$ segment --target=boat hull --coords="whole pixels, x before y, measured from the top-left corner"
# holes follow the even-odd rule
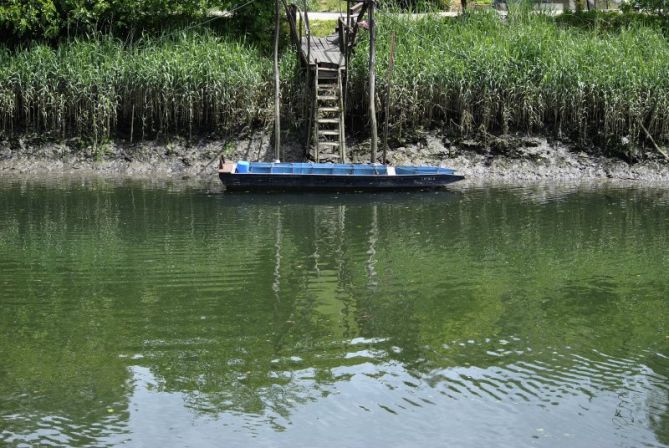
[[[339,191],[373,191],[406,190],[438,189],[463,179],[463,176],[452,174],[440,174],[384,175],[329,175],[307,174],[271,174],[249,173],[219,173],[219,177],[227,190],[234,191]]]

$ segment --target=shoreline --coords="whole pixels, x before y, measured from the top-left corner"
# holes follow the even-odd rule
[[[514,185],[547,182],[565,183],[602,181],[638,185],[669,187],[669,164],[659,154],[631,164],[619,159],[586,153],[564,142],[550,142],[543,136],[514,136],[496,137],[493,145],[469,138],[455,143],[433,132],[425,134],[416,142],[391,149],[388,153],[389,162],[394,165],[438,165],[452,167],[467,178],[459,185],[472,185],[489,183]],[[97,148],[80,148],[70,142],[48,143],[20,139],[12,146],[6,141],[0,141],[0,176],[27,178],[82,176],[135,180],[184,181],[199,183],[218,182],[217,170],[219,154],[230,160],[272,160],[272,148],[269,136],[261,132],[256,133],[230,141],[212,139],[189,142],[178,140],[162,143],[151,141],[134,144],[122,142],[111,142]],[[369,141],[350,142],[349,155],[354,163],[367,163]],[[302,146],[293,140],[285,140],[283,161],[303,161]],[[325,154],[322,161],[333,161]]]

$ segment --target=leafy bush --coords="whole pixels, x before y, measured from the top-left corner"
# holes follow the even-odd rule
[[[624,0],[621,5],[621,9],[625,12],[638,11],[649,13],[654,13],[663,16],[669,14],[669,1],[665,0]]]
[[[230,10],[246,4],[241,0],[53,0],[3,0],[0,4],[0,38],[6,42],[36,39],[52,39],[62,36],[78,36],[97,32],[123,34],[131,30],[144,29],[162,29],[201,19],[212,20],[208,15],[212,10]],[[234,20],[230,22],[240,31],[248,31],[256,38],[259,28],[267,25],[273,16],[273,3],[268,1],[256,1],[238,10]]]

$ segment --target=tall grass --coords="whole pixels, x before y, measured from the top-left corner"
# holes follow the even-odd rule
[[[397,38],[396,61],[390,115],[391,128],[397,133],[415,127],[440,126],[462,134],[481,131],[503,133],[516,131],[553,133],[558,136],[605,143],[627,136],[638,139],[642,134],[640,123],[644,124],[658,141],[669,142],[669,43],[660,31],[647,27],[631,27],[605,33],[558,26],[552,18],[534,14],[514,14],[505,24],[493,13],[480,12],[456,19],[432,17],[408,19],[393,15],[381,15],[379,19],[378,72],[383,74],[388,61],[390,34],[395,31]],[[354,98],[366,98],[367,51],[363,42],[353,63],[351,78]],[[379,90],[383,95],[385,78],[381,76]],[[365,108],[349,101],[353,108]]]
[[[146,38],[128,47],[116,39],[105,37],[88,40],[76,40],[56,48],[40,45],[13,53],[0,49],[0,132],[48,132],[63,136],[80,135],[102,138],[119,133],[127,136],[132,132],[135,139],[153,137],[161,133],[181,133],[227,131],[267,120],[272,97],[266,93],[271,89],[271,62],[250,46],[209,33],[183,33],[176,36]],[[290,60],[284,63],[284,69],[291,64]]]
[[[572,28],[545,16],[519,13],[502,22],[496,15],[480,11],[454,20],[436,17],[404,18],[395,14],[379,15],[378,69],[379,95],[383,97],[391,31],[397,34],[396,60],[389,118],[395,136],[417,128],[439,128],[458,134],[482,133],[534,132],[606,144],[619,142],[621,138],[643,139],[642,123],[660,143],[669,143],[669,40],[655,27],[634,25],[611,31]],[[97,139],[119,136],[136,140],[166,134],[221,133],[272,122],[272,65],[269,57],[249,45],[208,32],[192,32],[160,37],[144,38],[130,46],[110,37],[71,41],[54,48],[40,44],[16,52],[0,48],[0,133],[45,132],[58,136],[85,135]],[[283,110],[291,124],[303,118],[304,84],[297,74],[295,54],[289,49],[282,56]],[[351,117],[366,117],[367,51],[364,39],[352,61],[349,105]]]

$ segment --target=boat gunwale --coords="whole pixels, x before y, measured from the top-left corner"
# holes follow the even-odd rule
[[[411,174],[397,174],[391,175],[386,173],[372,174],[338,174],[308,173],[231,173],[220,169],[218,174],[230,176],[285,176],[324,177],[335,177],[350,178],[348,177],[362,178],[366,177],[373,178],[400,178],[415,177],[438,176],[460,177],[464,179],[464,176],[454,173],[433,173]]]

